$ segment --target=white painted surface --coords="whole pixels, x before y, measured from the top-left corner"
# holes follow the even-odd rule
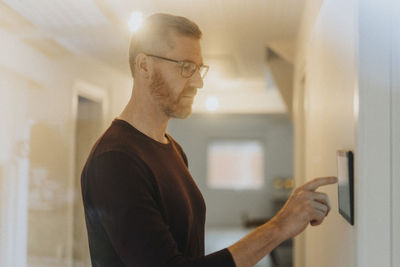
[[[28,201],[29,167],[30,169],[29,152],[30,124],[26,99],[24,97],[31,89],[25,81],[19,80],[11,73],[0,72],[0,82],[1,95],[6,119],[2,125],[2,132],[0,135],[5,144],[0,163],[3,167],[0,174],[0,266],[10,266],[25,267],[27,262],[27,249]]]
[[[306,2],[306,7],[298,40],[298,47],[296,59],[295,94],[296,105],[294,118],[297,131],[296,156],[301,158],[296,158],[296,184],[301,184],[306,180],[322,176],[337,175],[336,150],[341,149],[348,149],[355,150],[356,120],[354,109],[355,86],[357,77],[356,60],[356,13],[355,1],[315,1],[311,0]],[[317,227],[310,227],[296,240],[295,267],[335,267],[339,266],[348,267],[355,267],[356,253],[354,228],[344,220],[338,212],[337,185],[324,187],[319,190],[328,194],[331,200],[332,208],[331,212],[322,225]],[[299,164],[304,164],[303,172]],[[304,95],[300,94],[304,87]]]
[[[397,163],[400,158],[400,148],[399,144],[400,126],[399,116],[400,112],[400,52],[400,37],[399,4],[394,1],[332,1],[326,0],[323,4],[313,30],[311,40],[307,42],[307,30],[302,27],[299,37],[296,71],[297,79],[295,88],[299,88],[302,58],[306,58],[306,94],[305,98],[306,132],[306,177],[309,178],[330,170],[334,171],[335,166],[329,163],[329,155],[324,154],[324,150],[336,148],[355,149],[355,226],[351,227],[336,213],[319,229],[308,230],[306,234],[304,264],[300,255],[296,259],[295,266],[346,266],[353,267],[386,266],[397,267],[400,263],[400,231],[398,225],[400,225],[400,171]],[[307,52],[300,48],[309,46]],[[336,192],[330,191],[334,197],[335,203]],[[311,25],[305,19],[302,24]],[[306,7],[315,0],[306,2]],[[332,210],[337,210],[336,202]]]
[[[392,142],[392,205],[392,248],[391,252],[392,256],[392,267],[400,266],[400,187],[400,165],[398,164],[400,161],[400,89],[400,18],[400,3],[397,1],[392,1],[392,54],[392,70],[391,75],[392,81],[391,104],[392,112],[391,110],[392,124],[392,134],[391,138]]]
[[[82,84],[91,84],[101,89],[106,97],[114,95],[106,120],[111,120],[115,113],[121,110],[121,104],[125,101],[123,92],[130,89],[131,80],[101,63],[86,56],[66,55],[62,57],[51,58],[28,46],[15,35],[0,28],[0,35],[4,48],[0,53],[0,119],[1,123],[0,138],[1,193],[0,222],[0,266],[24,266],[24,264],[40,266],[41,262],[58,262],[50,266],[66,266],[71,263],[68,248],[71,232],[68,224],[72,219],[72,214],[67,212],[72,202],[70,181],[74,178],[73,158],[74,136],[72,99],[75,95],[73,89],[75,82]],[[29,154],[25,158],[18,154],[25,145],[29,148]],[[29,188],[27,181],[29,177]]]
[[[391,174],[392,170],[391,165],[391,62],[391,1],[387,0],[378,2],[371,0],[359,1],[359,53],[358,58],[359,74],[359,119],[357,149],[358,159],[358,177],[356,181],[356,219],[357,241],[357,267],[391,266],[391,200]]]
[[[357,76],[356,65],[356,30],[355,1],[335,1],[325,0],[322,5],[314,25],[307,48],[306,63],[306,74],[307,80],[306,84],[305,107],[306,129],[305,176],[306,180],[324,176],[337,175],[336,151],[342,149],[355,150],[355,136],[356,124],[354,116],[354,101],[355,81]],[[333,185],[317,190],[328,193],[332,204],[332,211],[321,226],[308,228],[305,233],[305,267],[335,267],[339,266],[350,267],[355,266],[355,241],[354,228],[338,213],[337,186]]]
[[[295,174],[295,180],[297,185],[303,184],[306,180],[305,173],[305,158],[307,145],[305,137],[307,129],[306,126],[306,109],[308,105],[307,95],[307,80],[308,78],[305,72],[305,68],[307,51],[307,47],[313,26],[318,16],[319,10],[322,4],[323,0],[307,0],[305,4],[302,16],[302,19],[297,39],[294,79],[293,105],[294,131]],[[294,267],[305,267],[305,255],[306,247],[305,245],[306,237],[303,232],[294,239]]]
[[[38,53],[33,49],[25,45],[19,40],[17,36],[11,34],[0,27],[0,37],[2,44],[2,48],[0,52],[0,66],[8,69],[21,75],[27,79],[41,84],[48,85],[54,82],[57,75],[58,65],[40,53]]]

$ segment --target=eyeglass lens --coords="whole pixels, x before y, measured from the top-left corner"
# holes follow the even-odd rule
[[[189,62],[185,62],[182,66],[182,76],[187,77],[187,78],[192,76],[196,71],[198,67],[197,65]],[[208,67],[204,66],[200,66],[199,68],[199,72],[201,77],[204,78],[207,73],[208,69]]]

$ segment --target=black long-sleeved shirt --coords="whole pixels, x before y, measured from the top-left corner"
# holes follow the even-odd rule
[[[179,144],[168,135],[169,144],[159,143],[139,131],[125,121],[115,119],[112,124],[96,143],[91,152],[82,173],[81,182],[92,265],[98,267],[109,267],[128,266],[149,267],[174,266],[178,267],[201,266],[235,267],[234,261],[229,251],[224,249],[209,255],[204,256],[204,230],[206,209],[203,197],[188,170],[186,157]]]

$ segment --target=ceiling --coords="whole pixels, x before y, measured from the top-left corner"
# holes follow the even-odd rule
[[[271,47],[289,62],[293,62],[297,33],[305,0],[204,0],[200,1],[190,0],[34,0],[0,0],[0,26],[16,34],[28,45],[33,47],[41,52],[53,57],[66,54],[84,54],[100,60],[124,74],[129,75],[128,57],[129,33],[128,22],[132,11],[140,11],[145,16],[158,12],[164,12],[184,16],[196,22],[203,31],[203,59],[211,68],[205,83],[205,90],[201,90],[199,98],[205,100],[208,93],[218,97],[226,96],[226,94],[237,95],[236,104],[224,108],[227,113],[236,105],[249,106],[248,112],[286,112],[278,91],[273,89],[273,85],[266,83],[266,46]],[[195,110],[201,109],[202,103],[196,101]],[[240,112],[246,112],[244,106]],[[259,100],[259,105],[253,102]]]

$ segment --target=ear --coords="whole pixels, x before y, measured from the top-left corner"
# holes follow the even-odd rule
[[[146,79],[150,77],[151,62],[149,61],[149,57],[147,57],[144,53],[140,53],[136,56],[135,67],[135,72],[140,74],[142,77],[146,78]]]

